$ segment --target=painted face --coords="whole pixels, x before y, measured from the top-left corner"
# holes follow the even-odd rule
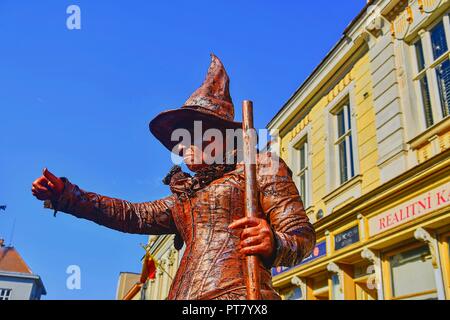
[[[187,147],[183,155],[183,158],[185,163],[188,167],[190,170],[194,171],[194,172],[203,167],[204,167],[204,157],[203,150],[201,149],[196,145],[192,145]]]
[[[216,163],[223,160],[223,158],[220,151],[223,149],[223,144],[219,143],[219,141],[212,140],[194,144],[189,146],[180,146],[180,152],[186,165],[191,171],[195,172],[209,165]]]

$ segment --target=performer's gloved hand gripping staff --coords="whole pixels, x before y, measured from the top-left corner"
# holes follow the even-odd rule
[[[172,152],[182,154],[187,167],[195,174],[192,176],[175,167],[163,181],[169,185],[172,194],[164,199],[142,203],[133,203],[85,191],[65,178],[58,178],[46,169],[41,177],[32,183],[32,192],[35,197],[46,202],[44,207],[70,214],[122,232],[151,235],[175,234],[175,245],[178,250],[185,244],[186,248],[169,293],[168,299],[198,300],[215,299],[219,300],[252,299],[281,299],[271,285],[271,268],[280,266],[289,267],[296,265],[311,253],[315,245],[315,232],[305,212],[302,201],[286,164],[274,154],[267,152],[255,155],[255,180],[258,204],[252,208],[258,213],[258,217],[246,217],[246,206],[250,203],[246,199],[246,173],[245,164],[237,161],[236,150],[229,154],[225,140],[221,145],[224,159],[232,157],[234,161],[210,162],[206,151],[214,139],[200,144],[192,142],[184,145],[172,140],[172,133],[177,129],[185,129],[194,132],[194,123],[200,121],[204,132],[209,129],[222,132],[226,137],[226,130],[242,129],[242,124],[234,121],[234,108],[229,90],[229,78],[220,60],[212,54],[212,61],[205,81],[181,108],[163,112],[150,122],[150,130],[159,141]],[[256,280],[258,292],[251,296],[247,296],[248,279]],[[253,261],[253,268],[248,268],[248,261]]]

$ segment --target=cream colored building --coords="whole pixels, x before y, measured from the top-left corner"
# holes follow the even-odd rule
[[[132,287],[138,283],[140,278],[140,274],[128,272],[121,272],[119,276],[116,295],[116,300],[123,300],[124,298],[127,294],[132,288]],[[136,300],[139,298],[135,295],[134,300]]]
[[[450,0],[422,0],[401,1],[371,0],[344,32],[343,36],[322,62],[275,116],[268,126],[275,136],[273,151],[278,152],[291,168],[309,216],[317,231],[317,247],[304,263],[294,268],[277,268],[274,272],[273,284],[286,299],[324,300],[329,299],[450,299],[450,260],[449,256],[450,220],[450,22],[449,14]]]
[[[141,283],[141,274],[130,273],[122,272],[119,277],[116,298],[119,300],[164,300],[167,298],[171,284],[174,278],[180,263],[184,248],[180,252],[175,249],[173,243],[174,235],[168,235],[166,236],[150,236],[146,249],[156,262],[156,274],[154,279],[147,279],[145,283]]]
[[[164,300],[167,298],[171,284],[177,271],[184,249],[180,252],[175,249],[173,243],[174,235],[170,235],[166,236],[149,236],[149,252],[157,260],[157,267],[156,278],[152,280],[149,280],[144,284],[140,294],[141,300]]]

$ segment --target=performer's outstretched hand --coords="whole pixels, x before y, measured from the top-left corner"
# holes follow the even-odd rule
[[[53,200],[58,199],[61,195],[63,191],[64,187],[64,182],[59,178],[54,175],[49,171],[45,168],[43,171],[43,175],[37,179],[32,183],[32,193],[37,199],[42,200]]]
[[[229,228],[234,230],[239,229],[244,229],[241,234],[240,251],[241,254],[250,255],[259,255],[265,259],[270,259],[274,253],[275,242],[272,230],[270,226],[266,220],[257,218],[249,218],[245,217],[230,224]]]

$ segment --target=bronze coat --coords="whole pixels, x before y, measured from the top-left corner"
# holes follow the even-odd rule
[[[153,235],[159,235],[179,233],[187,245],[177,273],[171,287],[168,300],[246,299],[244,258],[237,250],[240,239],[240,231],[230,231],[228,227],[233,221],[244,217],[244,173],[242,165],[238,165],[235,170],[216,180],[190,198],[179,197],[174,194],[164,199],[142,203],[136,203],[115,199],[84,191],[64,178],[65,188],[62,197],[52,203],[46,202],[46,207],[71,214],[79,218],[87,219],[107,227],[127,233]],[[314,229],[305,213],[304,207],[288,168],[281,159],[278,165],[269,153],[258,157],[258,182],[261,210],[273,229],[277,245],[276,251],[272,261],[261,262],[261,286],[264,299],[280,299],[271,284],[271,268],[279,266],[291,267],[300,263],[302,259],[310,254],[315,244],[315,234]]]

